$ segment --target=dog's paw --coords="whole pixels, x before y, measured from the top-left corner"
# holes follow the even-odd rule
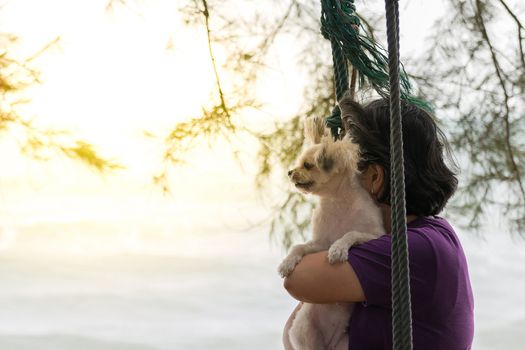
[[[348,259],[348,251],[350,247],[344,240],[336,240],[330,247],[328,251],[328,260],[330,264],[332,264],[344,262]]]
[[[302,258],[302,257],[297,255],[293,255],[285,258],[281,263],[278,268],[278,271],[280,275],[284,278],[290,275],[293,271]]]

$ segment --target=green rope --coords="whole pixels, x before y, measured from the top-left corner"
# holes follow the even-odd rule
[[[336,90],[336,99],[339,100],[348,88],[348,61],[359,73],[358,87],[368,84],[374,88],[381,97],[388,98],[389,92],[388,57],[385,49],[369,37],[360,34],[359,28],[362,28],[361,22],[355,11],[354,0],[321,0],[322,11],[321,16],[321,34],[331,42],[333,59]],[[401,64],[400,81],[400,95],[402,99],[428,111],[433,112],[432,106],[424,100],[412,95],[412,88],[407,75]],[[340,137],[339,132],[343,129],[339,111],[327,117],[327,124],[331,129],[334,137]]]
[[[325,118],[325,121],[328,128],[330,128],[332,136],[336,139],[340,138],[342,129],[341,116],[341,114],[339,106],[337,106],[333,108],[331,115]]]
[[[334,71],[336,99],[340,100],[343,96],[349,85],[348,62],[339,44],[336,40],[332,39],[331,41],[333,65]],[[327,126],[330,127],[332,136],[336,139],[340,138],[343,136],[340,110],[338,104],[333,110],[331,115],[326,120]]]

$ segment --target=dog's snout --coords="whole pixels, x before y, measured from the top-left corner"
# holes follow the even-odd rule
[[[293,174],[294,170],[289,170],[288,172],[288,176],[291,176]]]

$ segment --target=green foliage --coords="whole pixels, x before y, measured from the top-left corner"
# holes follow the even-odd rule
[[[296,158],[303,145],[303,139],[302,134],[303,130],[302,119],[299,115],[293,117],[290,121],[284,122],[280,122],[275,125],[275,131],[269,134],[259,134],[258,137],[260,142],[260,146],[258,154],[258,162],[259,170],[256,179],[256,184],[258,189],[263,189],[267,180],[275,169],[276,164],[283,169],[291,166]]]
[[[293,244],[299,240],[305,241],[309,239],[308,231],[310,226],[311,213],[315,204],[312,201],[307,199],[304,195],[297,192],[289,192],[280,205],[274,208],[275,213],[270,226],[270,236],[272,239],[276,238],[281,244],[284,249],[288,250]]]
[[[98,171],[106,171],[121,168],[117,163],[103,158],[97,153],[92,145],[82,140],[75,139],[67,132],[59,130],[52,130],[36,127],[31,119],[19,113],[17,106],[28,102],[24,95],[26,88],[40,83],[39,78],[39,71],[33,67],[32,62],[48,49],[58,42],[60,38],[54,39],[33,55],[22,60],[12,56],[9,51],[17,44],[18,38],[12,34],[0,33],[0,92],[2,99],[0,106],[0,132],[18,136],[22,152],[36,159],[45,160],[57,154],[62,154],[70,158],[78,160]]]
[[[248,133],[259,140],[260,147],[257,158],[259,170],[255,180],[258,189],[264,191],[268,185],[268,178],[275,174],[283,181],[287,181],[286,173],[303,147],[302,119],[311,115],[329,115],[335,101],[331,75],[329,45],[324,42],[319,43],[318,4],[313,1],[304,2],[291,1],[287,4],[275,2],[275,12],[270,16],[256,4],[236,2],[244,16],[240,17],[233,16],[233,12],[224,10],[234,3],[221,3],[202,0],[189,0],[181,10],[188,25],[203,25],[207,34],[210,62],[214,70],[216,81],[215,97],[216,105],[209,110],[203,106],[203,115],[176,125],[165,140],[164,170],[153,179],[166,191],[170,191],[167,177],[169,166],[184,163],[183,155],[200,143],[222,137],[227,139],[239,133]],[[248,108],[259,108],[260,104],[254,97],[256,80],[268,66],[268,56],[278,37],[286,35],[301,37],[304,50],[297,59],[308,72],[313,85],[306,89],[306,107],[299,114],[277,121],[272,132],[266,133],[246,129],[242,124],[242,113]],[[278,237],[287,248],[297,237],[306,238],[313,203],[303,195],[295,192],[284,191],[283,200],[274,206],[275,214],[271,224],[271,237]],[[228,48],[228,55],[222,68],[217,64],[213,49],[214,44],[222,44]],[[225,91],[221,83],[221,72],[236,78],[234,84]],[[315,52],[312,47],[319,47]]]
[[[472,229],[478,228],[486,219],[489,212],[502,211],[513,228],[522,233],[525,226],[525,144],[522,139],[525,132],[525,60],[523,45],[525,37],[525,29],[520,19],[525,17],[525,13],[515,1],[509,4],[502,0],[489,2],[480,0],[472,1],[450,0],[447,15],[436,24],[434,36],[430,39],[428,52],[414,63],[418,72],[417,81],[421,90],[437,107],[449,133],[449,138],[461,162],[463,174],[460,191],[451,206],[458,215],[468,218],[466,225]]]
[[[205,25],[210,49],[210,61],[214,67],[217,84],[216,94],[219,110],[177,125],[166,141],[166,158],[168,163],[180,163],[181,156],[191,148],[199,137],[229,137],[240,131],[251,133],[261,143],[257,159],[259,170],[254,183],[263,193],[274,174],[285,183],[287,171],[303,147],[302,118],[311,115],[329,115],[335,103],[329,43],[321,37],[319,19],[321,12],[319,1],[314,0],[302,1],[274,2],[275,11],[270,14],[261,12],[260,6],[248,2],[188,0],[182,12],[190,25]],[[462,184],[455,201],[450,207],[452,211],[466,218],[470,228],[475,228],[483,222],[486,211],[501,209],[511,223],[521,230],[525,222],[525,193],[524,189],[525,157],[524,126],[525,100],[525,70],[524,45],[525,29],[520,20],[524,15],[516,0],[509,4],[503,0],[491,2],[484,0],[447,0],[450,7],[447,13],[437,22],[424,55],[406,64],[417,83],[420,95],[434,105],[440,123],[447,132],[462,168]],[[238,123],[243,110],[258,105],[253,85],[268,66],[269,53],[279,38],[287,36],[297,38],[296,42],[302,49],[296,64],[309,73],[305,84],[304,107],[297,115],[282,117],[275,125],[272,132],[262,133],[246,130]],[[281,200],[275,207],[275,213],[271,226],[272,237],[279,237],[285,247],[290,246],[295,239],[306,239],[312,204],[302,195],[285,189]],[[229,55],[222,67],[216,66],[212,48],[214,43],[225,45]],[[219,72],[238,77],[238,84],[224,91],[220,86]],[[367,21],[357,5],[357,11],[364,31],[372,37],[376,20]],[[506,33],[499,27],[500,23],[506,23]]]
[[[329,114],[333,106],[335,99],[331,74],[331,67],[327,65],[319,65],[311,68],[311,75],[316,78],[311,89],[306,89],[305,98],[309,101],[315,101],[306,110],[288,120],[276,122],[274,132],[267,134],[257,134],[260,145],[258,153],[257,162],[259,169],[256,179],[256,187],[263,192],[269,185],[269,178],[276,172],[280,178],[286,178],[286,174],[298,157],[304,145],[303,126],[304,119],[308,117]],[[308,232],[310,220],[314,202],[303,194],[288,190],[283,197],[282,201],[274,207],[274,215],[270,227],[270,236],[279,238],[284,248],[288,249],[298,238],[305,240],[309,237]],[[325,89],[326,85],[333,88]]]
[[[65,146],[63,145],[59,146],[60,149],[64,154],[73,159],[77,159],[92,167],[100,172],[109,170],[122,169],[122,166],[114,162],[105,159],[100,157],[91,144],[81,140],[77,140],[73,145],[69,146]]]
[[[163,158],[163,168],[153,179],[155,184],[160,185],[165,193],[170,193],[169,178],[169,166],[184,164],[186,154],[198,145],[204,142],[212,142],[217,138],[221,136],[228,139],[231,135],[237,131],[236,125],[232,123],[230,114],[238,111],[236,110],[245,107],[240,105],[232,107],[226,107],[226,104],[220,103],[208,109],[202,107],[202,116],[193,118],[187,121],[176,124],[165,139],[165,148]]]
[[[92,145],[84,141],[72,139],[68,132],[61,132],[54,130],[42,130],[28,126],[26,133],[27,138],[22,148],[23,153],[27,154],[32,157],[39,160],[48,160],[60,153],[71,159],[78,160],[92,168],[100,172],[124,168],[117,163],[100,157]]]

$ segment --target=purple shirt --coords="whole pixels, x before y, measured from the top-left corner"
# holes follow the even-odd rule
[[[435,349],[458,350],[470,349],[472,344],[474,328],[473,310],[474,306],[466,259],[459,240],[450,224],[445,219],[438,217],[420,217],[408,224],[407,228],[410,266],[410,277],[414,350],[431,350]],[[392,349],[391,302],[391,235],[384,235],[379,238],[354,247],[349,250],[348,260],[355,271],[364,291],[366,302],[356,304],[349,324],[349,349],[354,350],[375,350]]]

